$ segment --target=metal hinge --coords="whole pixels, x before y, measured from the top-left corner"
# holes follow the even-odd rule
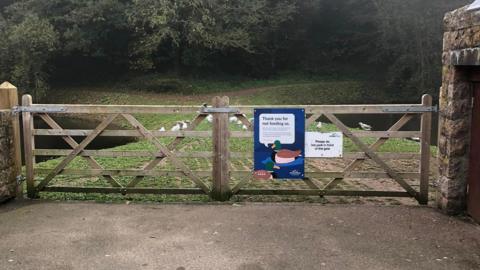
[[[210,107],[203,107],[205,108],[201,108],[200,112],[205,114],[206,113],[240,113],[240,111],[238,108],[222,107],[218,108]]]
[[[385,107],[381,110],[384,112],[397,113],[413,113],[432,112],[438,112],[438,106],[436,105],[434,106],[425,106],[421,107],[411,106],[399,106]]]
[[[17,184],[19,185],[23,183],[26,179],[23,175],[18,175],[16,178]]]
[[[56,107],[38,106],[33,107],[25,106],[16,106],[12,108],[12,112],[15,113],[29,112],[32,113],[58,113],[65,112],[66,110],[66,108],[62,107]]]

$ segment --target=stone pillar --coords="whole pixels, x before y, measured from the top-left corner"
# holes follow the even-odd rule
[[[18,93],[16,87],[7,82],[5,82],[0,85],[0,202],[16,197],[21,197],[23,192],[21,186],[17,185],[17,176],[20,175],[21,169],[21,160],[20,137],[19,119],[18,114],[14,114],[11,109],[18,104]]]
[[[439,127],[438,155],[439,171],[437,199],[437,206],[450,214],[460,214],[466,209],[466,197],[469,160],[470,135],[472,104],[472,83],[469,75],[474,68],[480,66],[480,13],[467,11],[465,7],[446,14],[444,19],[445,29],[442,58],[443,62],[443,77],[439,103],[440,108]]]
[[[16,167],[15,160],[14,142],[13,138],[14,134],[12,122],[12,112],[9,110],[0,110],[0,203],[4,201],[12,198],[16,196],[17,188],[17,183],[16,179],[18,171]]]

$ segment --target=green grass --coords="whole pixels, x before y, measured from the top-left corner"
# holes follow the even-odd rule
[[[86,86],[55,90],[49,97],[48,103],[134,104],[200,104],[210,101],[214,95],[230,95],[231,104],[253,105],[280,104],[352,104],[370,102],[387,102],[381,91],[374,88],[372,83],[358,80],[323,78],[309,78],[294,76],[288,76],[266,80],[247,80],[240,78],[221,80],[179,78],[164,76],[149,75],[118,82],[113,85],[102,85]],[[167,202],[174,201],[203,202],[210,201],[209,196],[149,195],[120,195],[53,193],[41,193],[42,198],[58,200],[93,200],[103,202],[121,202],[125,200]],[[176,121],[193,119],[194,115],[149,115],[134,115],[137,119],[149,129],[154,130],[164,126],[168,131]],[[108,187],[108,183],[100,177],[61,176],[55,178],[51,184],[58,185],[91,187],[95,186]],[[137,169],[150,160],[149,158],[95,158],[106,169]],[[161,177],[147,177],[137,187],[194,187],[190,180],[183,178]],[[419,152],[419,143],[401,139],[390,139],[380,148],[378,152]],[[210,138],[187,138],[177,147],[183,151],[211,151],[212,143]],[[231,138],[230,149],[235,152],[252,152],[253,144],[251,139]],[[112,150],[126,151],[137,150],[156,150],[151,143],[143,140],[112,148]],[[209,160],[191,158],[182,160],[193,170],[210,170]],[[83,169],[89,165],[81,158],[76,158],[67,168]],[[54,168],[62,159],[53,159],[37,164],[37,168]],[[360,150],[348,139],[344,139],[344,152],[356,152]],[[233,161],[234,167],[246,170],[252,167],[248,160]],[[336,127],[330,124],[324,124],[321,132],[337,131]],[[196,130],[210,130],[212,125],[204,121]],[[168,161],[160,166],[162,170],[175,170]],[[127,177],[118,177],[118,181],[125,185],[133,178]],[[361,138],[366,144],[374,143],[375,138]],[[174,138],[161,138],[162,143],[168,144]],[[239,126],[232,124],[230,130],[241,130]],[[118,125],[129,128],[125,121],[119,121]],[[273,187],[279,187],[286,183],[274,182]],[[313,124],[308,130],[317,130]],[[210,179],[202,179],[209,184]],[[37,180],[41,179],[39,174]]]
[[[146,75],[112,83],[97,85],[91,85],[57,88],[52,90],[44,103],[80,103],[103,104],[167,104],[190,105],[201,104],[205,102],[209,103],[215,95],[229,95],[231,104],[334,104],[390,102],[378,83],[356,79],[325,77],[308,77],[296,75],[287,75],[283,77],[275,77],[270,79],[256,80],[241,78],[213,79],[183,78],[161,75]]]

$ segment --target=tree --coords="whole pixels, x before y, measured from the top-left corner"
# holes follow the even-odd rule
[[[258,19],[255,8],[257,1],[223,0],[180,0],[176,1],[166,0],[159,1],[153,0],[134,0],[131,10],[127,15],[131,26],[136,35],[136,39],[133,45],[132,54],[134,61],[134,66],[149,70],[156,66],[156,61],[159,57],[158,53],[162,47],[172,50],[174,69],[179,73],[184,61],[184,57],[190,50],[205,49],[212,51],[217,50],[239,49],[247,52],[251,51],[251,37],[248,31],[250,25],[257,23]]]
[[[48,89],[48,62],[58,43],[58,36],[52,25],[46,20],[33,15],[27,15],[19,24],[13,25],[6,25],[5,21],[0,22],[0,30],[4,38],[0,44],[0,64],[2,76],[9,78],[22,89],[32,89],[34,97],[37,98]]]

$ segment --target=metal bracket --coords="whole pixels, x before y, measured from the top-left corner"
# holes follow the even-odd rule
[[[66,108],[62,107],[54,107],[56,108],[41,106],[37,106],[33,107],[27,106],[16,106],[12,108],[12,112],[15,113],[27,112],[34,113],[61,113],[66,111]]]
[[[384,112],[397,113],[414,113],[433,112],[438,112],[438,106],[436,105],[434,106],[423,106],[418,107],[410,106],[399,106],[385,107],[381,110]]]
[[[200,110],[201,113],[240,113],[240,111],[238,108],[224,107],[215,108],[213,107],[205,107]]]

